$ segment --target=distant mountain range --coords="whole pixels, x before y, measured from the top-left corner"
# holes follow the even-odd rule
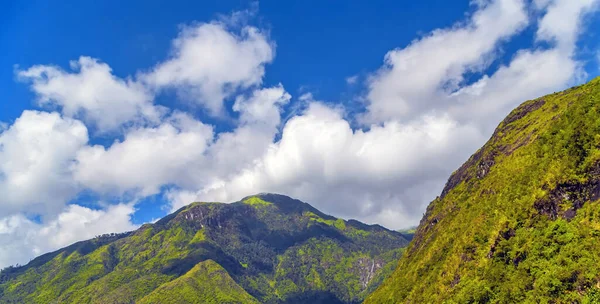
[[[359,303],[393,271],[408,241],[402,234],[377,225],[371,226],[353,220],[347,221],[326,215],[306,203],[282,195],[263,194],[249,197],[235,203],[194,203],[152,224],[145,224],[135,232],[107,235],[74,244],[61,250],[38,257],[25,266],[5,269],[0,275],[0,303],[304,303]]]
[[[307,204],[282,195],[262,194],[248,197],[237,203],[193,203],[153,224],[146,224],[134,232],[101,236],[39,257],[24,266],[7,268],[0,273],[0,303],[360,303],[472,303],[600,303],[600,77],[587,84],[526,102],[511,112],[498,127],[488,142],[451,175],[441,194],[429,206],[417,230],[398,232],[352,220],[347,221],[326,215]]]

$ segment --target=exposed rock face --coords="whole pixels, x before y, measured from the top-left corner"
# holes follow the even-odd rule
[[[570,220],[574,218],[578,209],[582,208],[586,202],[597,201],[600,197],[600,174],[594,174],[591,179],[585,182],[569,182],[558,184],[555,188],[550,191],[546,197],[540,199],[534,203],[534,207],[541,215],[545,215],[554,220],[560,217]]]
[[[360,270],[360,281],[361,285],[365,290],[369,284],[375,276],[378,270],[384,266],[385,262],[381,260],[366,258],[362,258],[358,260],[358,266]]]
[[[502,122],[495,131],[492,137],[488,143],[474,154],[457,170],[449,178],[444,188],[440,197],[443,197],[452,189],[462,182],[468,182],[474,175],[479,179],[483,179],[495,162],[495,158],[499,152],[508,155],[512,154],[515,150],[529,142],[531,133],[511,145],[504,145],[493,149],[504,133],[508,132],[515,128],[525,129],[529,124],[525,123],[520,126],[516,126],[515,122],[523,118],[528,114],[540,108],[546,103],[544,99],[538,99],[523,104],[511,112]],[[471,172],[474,167],[478,168],[472,172]]]

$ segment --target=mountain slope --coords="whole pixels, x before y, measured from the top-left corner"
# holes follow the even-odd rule
[[[307,204],[282,195],[264,194],[246,198],[242,201],[230,204],[214,203],[195,203],[185,207],[153,224],[145,224],[136,231],[124,234],[104,236],[91,240],[77,243],[53,253],[46,254],[21,267],[7,269],[0,273],[0,303],[154,303],[180,294],[197,293],[198,297],[213,293],[231,296],[231,301],[273,303],[346,303],[359,302],[391,273],[408,242],[401,234],[376,225],[370,226],[352,220],[346,221],[326,215]]]
[[[367,299],[366,303],[442,303],[600,303],[600,139],[600,79],[596,79],[588,84],[524,103],[512,112],[498,127],[490,140],[451,176],[441,195],[429,205],[415,236],[394,274]]]
[[[167,304],[171,303],[176,304],[196,303],[201,304],[218,303],[260,303],[247,293],[238,285],[220,265],[211,260],[207,260],[199,263],[184,275],[162,285],[140,300],[138,304]]]

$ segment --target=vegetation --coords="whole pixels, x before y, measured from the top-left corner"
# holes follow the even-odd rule
[[[210,203],[195,203],[185,207],[153,224],[145,224],[133,233],[101,236],[37,258],[24,266],[8,268],[0,273],[0,303],[256,303],[359,303],[383,281],[384,277],[391,274],[408,242],[401,234],[378,226],[369,226],[353,220],[346,221],[326,215],[305,203],[281,195],[261,194],[232,204]]]
[[[196,304],[245,303],[260,303],[238,285],[220,265],[211,260],[207,260],[199,263],[184,275],[162,285],[140,300],[139,304],[168,304],[170,303],[177,304],[198,303]]]
[[[555,94],[526,102],[516,109],[499,125],[491,139],[451,176],[441,196],[431,203],[412,241],[394,274],[387,280],[367,299],[366,303],[592,303],[600,303],[600,164],[600,78],[590,83]]]
[[[153,224],[147,224],[132,233],[103,235],[39,257],[24,266],[10,267],[0,272],[0,303],[357,303],[366,298],[367,303],[600,303],[600,150],[600,78],[584,85],[523,103],[500,124],[489,141],[450,177],[441,195],[432,202],[416,231],[393,232],[376,225],[371,226],[352,220],[347,221],[328,216],[307,204],[281,195],[265,194],[248,197],[237,203],[193,203]],[[414,233],[414,238],[408,248],[404,248]]]
[[[413,238],[416,232],[416,227],[412,228],[402,230],[398,230],[407,240],[411,241]]]

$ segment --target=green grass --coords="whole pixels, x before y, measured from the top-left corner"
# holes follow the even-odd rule
[[[501,123],[488,143],[452,176],[443,196],[433,201],[428,208],[423,221],[394,274],[368,299],[366,303],[422,302],[443,303],[597,303],[600,284],[600,208],[597,194],[600,188],[600,78],[589,83],[569,90],[526,102],[514,111]]]
[[[401,254],[396,251],[408,242],[398,233],[374,226],[353,226],[348,222],[325,215],[310,206],[283,196],[257,195],[232,204],[210,203],[193,203],[153,224],[147,224],[130,234],[104,242],[92,241],[83,242],[80,247],[87,250],[62,250],[47,260],[34,260],[30,266],[6,270],[0,273],[0,303],[212,303],[253,303],[280,303],[284,302],[303,303],[334,299],[348,303],[359,302],[382,281],[382,276],[390,274]],[[383,267],[377,267],[367,282],[362,282],[374,262]]]
[[[273,204],[270,202],[265,201],[259,197],[257,196],[251,196],[253,197],[249,197],[243,200],[243,203],[249,205],[256,207],[269,206]]]
[[[250,295],[231,278],[225,269],[215,262],[211,260],[206,260],[196,265],[184,275],[174,280],[160,286],[137,302],[139,304],[191,304],[196,303],[200,304],[241,303],[259,303],[255,298]]]

